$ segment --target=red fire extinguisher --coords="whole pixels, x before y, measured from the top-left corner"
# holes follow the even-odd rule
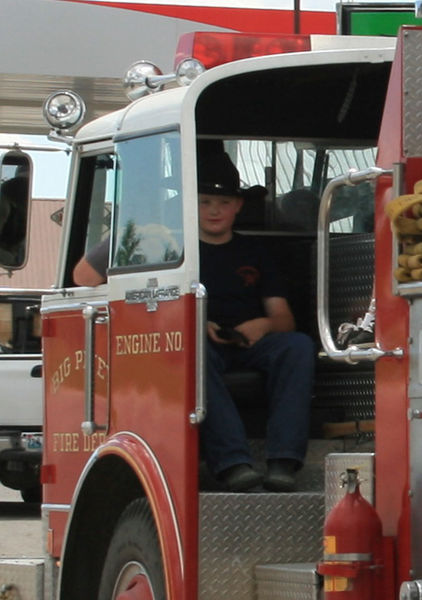
[[[324,526],[324,559],[318,566],[317,570],[324,578],[325,600],[374,600],[382,597],[383,538],[381,522],[374,508],[360,493],[357,469],[347,469],[346,477],[344,481],[347,488],[345,496],[332,510],[327,517]]]

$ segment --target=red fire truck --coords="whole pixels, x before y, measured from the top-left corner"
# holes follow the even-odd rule
[[[25,593],[25,574],[16,561],[2,561],[0,572],[3,593],[19,593],[21,598],[119,600],[245,598],[369,598],[422,598],[420,426],[422,413],[420,361],[420,281],[414,267],[398,272],[404,256],[417,256],[421,165],[420,109],[422,86],[418,78],[422,28],[405,27],[396,39],[290,35],[285,41],[243,34],[191,35],[180,48],[191,48],[191,56],[179,62],[176,75],[180,88],[146,62],[133,65],[126,80],[131,104],[82,127],[73,139],[73,159],[56,288],[41,301],[45,404],[42,507],[46,554],[36,565],[36,583]],[[308,457],[295,493],[225,493],[203,467],[199,446],[200,423],[206,416],[204,377],[206,291],[200,283],[198,251],[196,150],[198,140],[220,140],[238,167],[244,185],[264,184],[269,192],[264,201],[246,203],[235,227],[245,235],[259,236],[286,275],[298,329],[313,336],[318,351]],[[265,425],[265,383],[258,372],[227,373],[227,383],[243,415],[259,469]],[[107,237],[111,238],[107,282],[94,288],[74,286],[71,272],[81,255]],[[353,322],[366,311],[374,289],[376,304],[376,336],[373,344],[339,349],[334,340],[341,322]],[[55,129],[69,130],[80,105],[76,97],[64,91],[45,108]],[[224,64],[204,70],[192,57],[202,59],[214,55]],[[347,492],[338,487],[341,472],[348,471]],[[278,54],[267,54],[277,41]],[[358,470],[364,499],[359,495]],[[346,492],[347,505],[338,505]]]

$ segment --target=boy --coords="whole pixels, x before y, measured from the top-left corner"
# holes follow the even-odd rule
[[[208,291],[208,320],[207,415],[201,429],[201,439],[206,460],[211,470],[227,489],[236,492],[246,491],[261,483],[261,476],[253,468],[243,423],[223,381],[223,372],[232,367],[257,369],[266,373],[269,402],[269,414],[267,430],[267,472],[263,482],[267,489],[278,492],[288,492],[294,490],[296,470],[301,467],[306,453],[314,360],[313,344],[305,334],[294,332],[295,322],[286,298],[286,291],[277,271],[254,238],[233,233],[233,222],[243,203],[239,174],[228,155],[222,152],[212,155],[203,156],[198,165],[199,187],[199,222],[201,281]]]

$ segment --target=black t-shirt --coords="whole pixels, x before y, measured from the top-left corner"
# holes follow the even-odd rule
[[[210,244],[200,241],[200,265],[201,281],[206,287],[208,294],[208,320],[213,321],[223,327],[233,327],[247,320],[265,316],[264,306],[262,300],[268,297],[287,297],[286,287],[279,271],[269,255],[265,255],[263,246],[254,237],[237,234],[233,234],[232,240],[224,244]]]

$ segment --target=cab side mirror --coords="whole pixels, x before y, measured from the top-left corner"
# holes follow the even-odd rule
[[[32,161],[30,156],[20,151],[11,150],[0,154],[0,266],[10,271],[23,268],[26,264],[28,257],[30,216],[31,204]]]

